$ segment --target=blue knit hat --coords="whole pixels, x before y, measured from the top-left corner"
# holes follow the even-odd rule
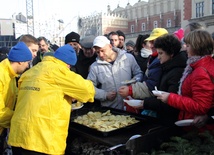
[[[12,50],[10,50],[8,55],[8,59],[13,62],[24,62],[32,60],[33,56],[32,58],[32,54],[31,52],[24,42],[18,42],[15,46],[10,49]]]
[[[74,66],[76,64],[77,60],[76,52],[75,51],[71,45],[67,44],[63,46],[58,48],[55,52],[54,55],[54,57],[66,63],[67,64]]]

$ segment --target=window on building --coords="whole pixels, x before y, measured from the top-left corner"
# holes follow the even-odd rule
[[[153,23],[153,27],[156,28],[158,27],[158,25],[157,21],[154,21]]]
[[[131,33],[134,33],[134,25],[131,25]]]
[[[204,15],[204,2],[198,2],[200,3],[196,3],[196,18],[199,17],[203,17]]]
[[[171,27],[171,19],[167,19],[167,23],[166,27]]]
[[[214,0],[212,0],[212,14],[214,14]]]
[[[146,30],[146,26],[145,23],[142,23],[142,31],[145,31]]]

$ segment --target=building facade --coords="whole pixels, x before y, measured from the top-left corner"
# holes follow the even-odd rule
[[[79,18],[78,25],[78,32],[82,37],[92,35],[96,36],[100,35],[107,34],[112,31],[116,31],[116,30],[120,29],[125,32],[128,32],[128,20],[126,17],[116,13],[97,13],[97,14],[81,18]]]
[[[180,26],[185,27],[185,24],[186,26],[188,22],[198,22],[203,25],[208,32],[213,33],[214,31],[214,0],[183,0],[182,3],[183,3],[182,6],[181,14],[183,15],[182,22],[181,20],[182,25]]]
[[[198,22],[203,25],[208,32],[213,33],[214,31],[214,0],[148,0],[148,2],[142,1],[144,0],[140,0],[132,6],[129,2],[124,9],[118,5],[114,10],[111,10],[110,6],[107,6],[107,14],[100,15],[96,17],[98,19],[99,31],[96,35],[106,34],[112,31],[115,31],[119,29],[123,31],[126,35],[127,39],[135,41],[139,34],[150,34],[153,28],[160,27],[165,28],[171,33],[182,27],[183,28],[190,22]],[[84,37],[86,33],[87,34],[83,28],[79,28],[80,35]],[[91,18],[84,17],[83,20],[86,23],[91,23],[89,19]],[[95,23],[93,29],[97,29]],[[86,30],[90,30],[90,26],[88,26]]]
[[[206,30],[213,34],[214,30],[214,0],[148,0],[148,2],[140,0],[132,6],[129,2],[124,8],[118,5],[116,9],[111,9],[110,5],[107,6],[106,13],[95,13],[92,15],[84,17],[79,17],[77,25],[78,25],[78,30],[77,30],[81,37],[92,35],[96,35],[95,36],[107,34],[112,31],[120,30],[124,32],[126,36],[127,40],[131,40],[136,41],[137,36],[140,34],[150,34],[153,29],[159,27],[166,28],[170,34],[182,27],[183,28],[190,22],[199,22],[204,26]],[[51,40],[51,42],[58,44],[60,46],[64,44],[65,28],[69,32],[73,30],[68,26],[73,24],[71,23],[63,27],[61,23],[55,23],[56,21],[55,19],[53,23],[49,21],[45,24],[35,23],[36,27],[39,28],[39,32]],[[5,20],[1,18],[0,23],[1,32],[0,40],[1,46],[13,46],[12,40],[13,42],[16,38],[22,34],[27,33],[27,26],[25,17],[21,14],[17,14],[16,18],[9,20],[13,22],[13,27],[12,27],[14,35],[11,40],[11,35],[7,35],[7,36],[3,34],[4,24]]]
[[[150,0],[147,2],[140,0],[132,6],[129,2],[125,8],[123,8],[118,5],[116,9],[111,10],[110,6],[107,6],[107,14],[102,14],[102,13],[92,16],[81,18],[81,26],[79,26],[79,31],[81,36],[85,36],[90,34],[93,35],[101,35],[109,33],[109,32],[119,30],[119,29],[125,33],[127,39],[135,41],[135,40],[139,34],[149,34],[154,28],[161,27],[165,28],[171,33],[172,33],[181,27],[181,16],[182,0]],[[93,33],[95,29],[97,33]]]

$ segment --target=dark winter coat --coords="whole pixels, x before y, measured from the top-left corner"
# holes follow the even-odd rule
[[[147,69],[148,61],[149,58],[146,58],[142,57],[139,53],[136,57],[135,55],[135,58],[138,64],[143,72],[144,73],[145,73]]]
[[[158,89],[163,91],[177,93],[179,85],[179,82],[185,67],[186,67],[187,56],[185,52],[181,52],[169,61],[163,64],[162,65],[162,74],[159,87],[158,88]],[[157,117],[160,121],[162,123],[168,125],[172,124],[177,120],[178,116],[179,110],[176,109],[172,107],[167,104],[162,102],[155,97],[151,97],[149,98],[145,98],[144,103],[144,109],[153,110],[157,112]]]
[[[95,63],[97,55],[95,54],[91,57],[89,58],[85,56],[82,50],[80,50],[79,55],[77,57],[77,62],[75,66],[76,72],[76,73],[80,74],[85,80],[87,77],[89,72],[89,68],[94,61]]]

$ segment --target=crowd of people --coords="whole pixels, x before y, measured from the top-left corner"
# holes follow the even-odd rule
[[[211,34],[205,30],[203,26],[198,23],[190,23],[185,27],[179,29],[170,35],[165,28],[154,28],[150,34],[139,35],[135,41],[131,40],[126,41],[126,35],[120,30],[111,32],[102,36],[87,36],[82,38],[78,33],[72,31],[65,36],[65,45],[53,49],[50,45],[50,42],[43,36],[36,38],[29,34],[22,35],[15,46],[10,49],[6,47],[0,48],[0,73],[0,154],[3,154],[5,147],[10,146],[14,155],[34,155],[57,154],[64,154],[66,147],[66,139],[68,135],[68,130],[73,101],[78,101],[91,106],[101,106],[108,107],[148,116],[156,119],[162,124],[168,126],[174,125],[175,121],[187,119],[193,119],[192,125],[183,129],[187,131],[197,129],[201,131],[214,129],[213,119],[214,113],[214,60],[213,56],[214,42]],[[137,99],[141,101],[139,106],[129,106],[123,99]],[[159,94],[153,94],[152,91],[156,88],[162,92]],[[123,81],[133,80],[133,83],[123,84]]]

